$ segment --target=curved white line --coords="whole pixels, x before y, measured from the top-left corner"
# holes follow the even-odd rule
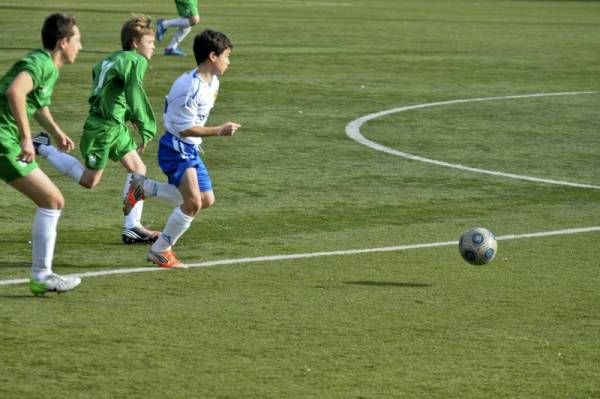
[[[580,92],[544,93],[482,98],[462,99],[414,105],[401,107],[370,114],[356,119],[346,125],[346,131],[347,136],[359,143],[379,151],[402,157],[406,159],[413,160],[436,165],[466,171],[491,175],[535,182],[573,187],[595,189],[600,189],[600,186],[588,184],[557,180],[548,179],[484,169],[471,167],[423,157],[408,153],[395,150],[372,141],[364,137],[360,131],[360,127],[365,123],[371,120],[384,116],[396,113],[417,109],[446,105],[475,102],[527,98],[536,97],[596,94],[599,92],[593,91],[584,91]]]

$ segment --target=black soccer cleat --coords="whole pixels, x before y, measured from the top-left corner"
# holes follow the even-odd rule
[[[51,139],[49,134],[45,132],[40,132],[38,135],[32,138],[33,145],[36,153],[37,154],[39,155],[39,146],[42,145],[50,145],[51,143]]]
[[[156,231],[150,230],[142,226],[131,228],[123,228],[122,233],[122,239],[125,244],[135,244],[139,243],[146,244],[151,244],[155,242],[160,236],[160,232]]]

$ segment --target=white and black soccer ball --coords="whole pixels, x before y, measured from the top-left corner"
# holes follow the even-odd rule
[[[460,238],[458,246],[461,255],[465,261],[473,265],[484,265],[491,262],[495,258],[497,250],[497,241],[494,234],[488,229],[481,227],[476,227],[465,232]]]

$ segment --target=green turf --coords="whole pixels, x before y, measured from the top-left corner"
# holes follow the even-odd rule
[[[599,232],[590,233],[499,241],[498,258],[486,267],[472,267],[463,262],[454,246],[377,253],[251,263],[217,267],[84,278],[76,292],[35,298],[24,284],[0,286],[0,398],[57,397],[80,398],[284,398],[288,397],[343,398],[600,398]],[[236,121],[244,125],[232,139],[207,139],[206,156],[217,199],[215,206],[200,215],[175,249],[189,263],[227,259],[455,241],[469,227],[483,224],[499,236],[600,225],[600,190],[546,185],[443,168],[378,152],[346,138],[345,125],[361,116],[398,107],[449,100],[574,91],[599,91],[600,1],[362,1],[201,1],[202,25],[227,32],[236,46],[210,122]],[[600,185],[599,93],[454,104],[395,113],[366,123],[361,130],[367,138],[400,151],[467,166],[550,179]],[[56,119],[77,142],[86,115],[92,65],[108,52],[119,48],[119,28],[131,12],[145,12],[154,17],[174,15],[172,1],[67,1],[38,3],[1,3],[0,74],[31,48],[39,46],[39,26],[46,15],[59,9],[76,14],[85,47],[74,65],[63,67],[51,106]],[[100,186],[89,192],[39,162],[61,189],[67,202],[60,224],[54,270],[63,274],[144,267],[145,246],[125,247],[120,240],[120,197],[125,176],[121,165],[110,164]],[[1,280],[28,278],[33,205],[5,184],[0,184]],[[159,120],[163,96],[176,76],[193,67],[193,58],[165,58],[159,44],[145,83]],[[146,201],[144,222],[160,230],[172,208],[158,201]],[[162,179],[153,142],[144,156],[150,175]],[[191,36],[183,48],[191,53]]]

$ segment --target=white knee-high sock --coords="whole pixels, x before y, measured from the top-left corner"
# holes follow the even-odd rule
[[[173,19],[167,20],[163,20],[162,25],[163,27],[168,28],[175,26],[180,27],[190,27],[190,23],[188,18],[175,18]]]
[[[189,27],[182,27],[178,29],[176,33],[167,47],[168,48],[172,49],[178,47],[178,46],[189,33],[191,32],[192,28],[188,26]]]
[[[38,152],[47,159],[52,166],[60,172],[71,177],[76,183],[79,183],[83,174],[85,169],[81,162],[74,157],[66,153],[60,151],[51,145],[39,145]]]
[[[183,202],[180,191],[173,185],[165,183],[158,182],[152,179],[147,178],[144,182],[144,193],[145,197],[156,197],[168,201],[176,206],[180,205]]]
[[[162,231],[158,240],[151,247],[152,251],[158,252],[162,252],[166,251],[175,244],[178,240],[189,228],[194,218],[185,214],[181,211],[180,207],[176,207],[168,219],[167,223]]]
[[[32,244],[33,250],[32,273],[32,278],[39,281],[43,280],[47,276],[52,273],[52,265],[57,233],[57,225],[61,214],[61,210],[38,208],[35,213],[32,230]]]
[[[143,207],[144,201],[142,200],[137,202],[131,210],[129,214],[124,217],[123,227],[128,228],[133,228],[141,225],[141,219],[143,211]],[[133,174],[129,173],[126,177],[123,192],[123,199],[127,195],[129,188],[131,180]]]
[[[143,210],[144,200],[137,202],[131,210],[129,214],[124,217],[123,227],[131,229],[132,228],[142,226],[141,221]]]

